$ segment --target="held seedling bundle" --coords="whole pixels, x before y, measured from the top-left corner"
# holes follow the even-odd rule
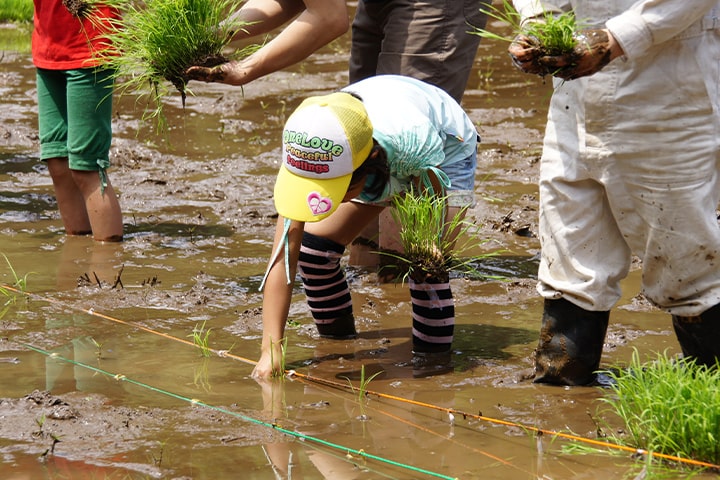
[[[83,18],[88,17],[91,13],[95,4],[89,1],[85,0],[61,0],[64,7],[74,16],[78,18]]]
[[[157,118],[159,131],[163,129],[162,99],[171,92],[170,84],[180,92],[184,107],[188,78],[185,73],[190,66],[212,67],[229,61],[245,57],[257,49],[258,45],[251,45],[226,56],[224,50],[232,39],[233,33],[249,25],[230,15],[241,7],[242,0],[110,0],[106,3],[120,10],[120,18],[111,21],[107,37],[110,46],[106,51],[98,52],[98,56],[104,65],[115,70],[116,86],[120,93],[133,92],[146,96],[150,104],[143,118]]]
[[[396,223],[400,224],[400,242],[405,252],[401,254],[381,252],[399,261],[400,265],[394,265],[403,273],[403,280],[410,277],[415,283],[432,282],[447,282],[452,271],[473,277],[488,278],[476,270],[475,265],[478,261],[496,254],[496,252],[460,258],[461,254],[482,245],[485,241],[477,237],[476,225],[464,220],[464,211],[460,212],[452,218],[447,218],[446,197],[435,195],[428,191],[419,192],[412,190],[397,196],[393,200],[394,205],[392,215]]]
[[[559,12],[547,11],[537,17],[523,23],[520,15],[508,0],[504,0],[501,7],[490,6],[486,9],[481,9],[488,17],[507,24],[512,28],[509,36],[504,36],[485,29],[476,29],[470,32],[485,38],[509,42],[513,42],[518,35],[524,36],[528,43],[527,47],[539,49],[542,56],[565,56],[572,59],[577,41],[577,33],[580,28],[572,12]],[[550,70],[543,70],[540,75],[553,74]]]

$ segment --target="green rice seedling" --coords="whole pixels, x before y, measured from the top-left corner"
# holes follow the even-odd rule
[[[475,29],[468,32],[488,39],[512,42],[517,35],[524,35],[531,41],[533,46],[539,49],[542,55],[553,56],[572,56],[577,42],[576,34],[582,27],[578,23],[573,12],[566,12],[562,13],[547,11],[537,19],[523,23],[520,15],[508,0],[503,0],[502,6],[498,7],[491,5],[485,9],[481,9],[488,17],[510,25],[511,31],[510,35],[506,36],[484,29]],[[552,74],[549,70],[546,74]]]
[[[361,365],[359,384],[357,388],[354,386],[349,378],[345,377],[349,384],[350,389],[357,392],[357,397],[361,412],[358,418],[361,420],[368,420],[369,418],[365,412],[365,403],[367,399],[368,386],[372,380],[384,371],[381,370],[366,378],[365,373],[365,365]]]
[[[158,441],[158,453],[157,455],[151,451],[149,452],[148,457],[156,467],[161,468],[163,463],[164,457],[164,452],[166,451],[168,440]]]
[[[489,278],[480,274],[474,266],[480,260],[496,255],[497,252],[461,257],[462,254],[482,245],[487,242],[478,237],[475,225],[464,219],[465,209],[447,221],[446,216],[446,197],[435,195],[428,191],[418,192],[412,190],[395,197],[392,213],[393,218],[400,226],[400,242],[405,253],[380,252],[398,261],[401,265],[394,265],[402,274],[403,282],[409,277],[419,284],[430,278],[443,282],[449,281],[450,272],[457,272],[467,276],[478,278]]]
[[[0,283],[0,295],[5,297],[5,301],[0,310],[0,319],[2,319],[7,313],[11,306],[15,304],[20,295],[16,291],[25,292],[27,287],[27,277],[33,272],[30,272],[21,277],[16,272],[7,256],[4,254],[0,253],[5,260],[7,264],[13,279],[12,285],[4,286]]]
[[[609,395],[600,400],[625,423],[628,439],[616,437],[615,441],[656,454],[669,455],[719,465],[720,460],[720,369],[696,365],[692,360],[679,360],[668,357],[666,353],[658,354],[652,362],[642,363],[636,350],[628,368],[613,370],[607,374],[614,380]]]
[[[198,326],[197,323],[192,332],[189,336],[193,339],[193,343],[200,348],[202,356],[205,357],[209,357],[211,353],[211,349],[209,346],[209,339],[211,332],[212,328],[205,329],[206,321],[203,321],[202,325]]]
[[[22,277],[19,276],[13,267],[8,257],[4,254],[0,253],[2,255],[6,262],[14,280],[12,286],[21,291],[25,293],[27,286],[27,278],[32,272],[27,273]],[[7,294],[10,290],[0,288],[0,293]]]
[[[158,131],[163,131],[166,125],[163,109],[163,100],[171,91],[169,84],[180,92],[184,107],[187,93],[191,93],[187,87],[188,78],[185,72],[192,66],[216,66],[228,61],[245,57],[257,49],[258,45],[250,45],[226,55],[224,51],[235,33],[249,24],[229,15],[238,9],[244,0],[148,0],[143,2],[128,0],[121,9],[122,17],[113,21],[107,37],[109,46],[106,50],[97,53],[103,64],[115,70],[115,85],[119,93],[137,93],[148,101],[142,119],[156,119]]]
[[[36,424],[39,428],[39,431],[33,432],[32,436],[40,436],[44,435],[43,427],[44,427],[47,418],[46,417],[44,413],[43,413],[40,418],[36,418],[35,420]]]
[[[32,22],[33,18],[34,6],[32,0],[0,0],[0,22],[16,22],[21,23],[28,22]]]
[[[95,339],[92,337],[89,339],[91,342],[95,347],[95,355],[99,360],[102,356],[102,351],[103,343],[99,342]]]
[[[273,378],[284,377],[286,369],[286,357],[287,345],[288,339],[285,337],[277,342],[275,342],[279,345],[280,349],[279,370],[273,370],[272,375]],[[271,348],[270,352],[271,356],[271,364],[274,365],[275,364],[274,357],[274,348]],[[271,338],[270,340],[272,345],[274,344]]]

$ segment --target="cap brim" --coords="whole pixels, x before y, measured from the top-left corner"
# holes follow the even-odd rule
[[[334,212],[343,200],[347,192],[352,176],[351,174],[331,179],[322,180],[298,176],[282,166],[279,171],[274,188],[274,203],[279,214],[286,218],[293,220],[305,222],[313,222],[321,220]]]

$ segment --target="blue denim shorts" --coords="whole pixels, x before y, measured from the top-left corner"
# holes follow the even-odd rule
[[[477,152],[473,152],[473,154],[463,160],[441,168],[444,173],[449,177],[451,184],[447,191],[448,199],[448,206],[457,207],[472,207],[476,204],[474,192],[475,182],[475,174],[477,162]]]

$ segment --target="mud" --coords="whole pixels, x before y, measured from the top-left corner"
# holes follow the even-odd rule
[[[21,398],[0,400],[0,436],[4,445],[11,441],[14,446],[8,451],[20,451],[24,454],[36,457],[41,464],[62,463],[62,457],[82,459],[86,466],[81,478],[88,478],[88,473],[109,475],[108,471],[103,471],[104,467],[120,467],[151,477],[163,477],[163,446],[160,440],[169,425],[191,425],[199,431],[217,435],[220,445],[239,447],[245,444],[256,444],[258,440],[269,443],[279,441],[280,436],[269,429],[258,428],[251,431],[246,429],[239,433],[231,417],[218,413],[208,414],[199,408],[189,407],[180,410],[142,407],[135,408],[113,405],[109,398],[100,394],[73,392],[60,396],[36,390]],[[122,460],[126,453],[134,450],[145,451],[147,455],[144,461],[127,464]],[[76,473],[70,478],[80,478]],[[113,463],[107,459],[117,459]]]
[[[593,389],[568,390],[532,385],[530,356],[537,338],[541,308],[535,291],[538,163],[550,85],[511,69],[503,46],[483,41],[463,104],[482,136],[476,181],[477,204],[468,215],[486,241],[479,251],[498,253],[477,266],[483,273],[505,277],[501,281],[452,278],[457,318],[454,373],[416,380],[408,363],[409,308],[404,287],[380,282],[374,270],[349,267],[360,338],[353,342],[332,342],[318,338],[298,288],[291,311],[289,367],[342,385],[357,381],[360,368],[383,373],[373,380],[373,389],[518,423],[514,426],[499,426],[390,403],[371,398],[363,422],[355,396],[311,382],[257,383],[249,377],[261,332],[259,283],[268,257],[276,217],[272,203],[272,184],[278,166],[279,132],[286,116],[306,96],[336,89],[346,83],[347,37],[319,51],[307,62],[256,81],[242,89],[192,82],[184,110],[179,93],[166,99],[168,131],[159,136],[152,121],[145,121],[142,95],[116,97],[110,176],[125,214],[126,241],[119,245],[98,245],[85,238],[64,238],[47,172],[38,161],[34,75],[28,53],[4,52],[0,77],[0,185],[1,251],[9,257],[16,272],[29,272],[29,297],[20,296],[0,318],[0,468],[3,478],[238,478],[420,478],[395,467],[381,468],[350,453],[331,456],[274,430],[277,425],[440,471],[456,478],[616,478],[634,467],[631,459],[571,457],[547,454],[553,439],[531,439],[520,425],[531,424],[598,437],[595,410],[603,393]],[[603,359],[605,364],[628,359],[632,349],[677,351],[667,319],[637,295],[638,269],[627,280],[627,293],[613,317]],[[212,348],[238,356],[203,358],[193,349],[169,340],[188,341],[188,333],[205,322],[213,327]],[[218,409],[203,407],[198,398]],[[13,283],[5,271],[2,282]],[[607,428],[618,428],[614,418]]]

